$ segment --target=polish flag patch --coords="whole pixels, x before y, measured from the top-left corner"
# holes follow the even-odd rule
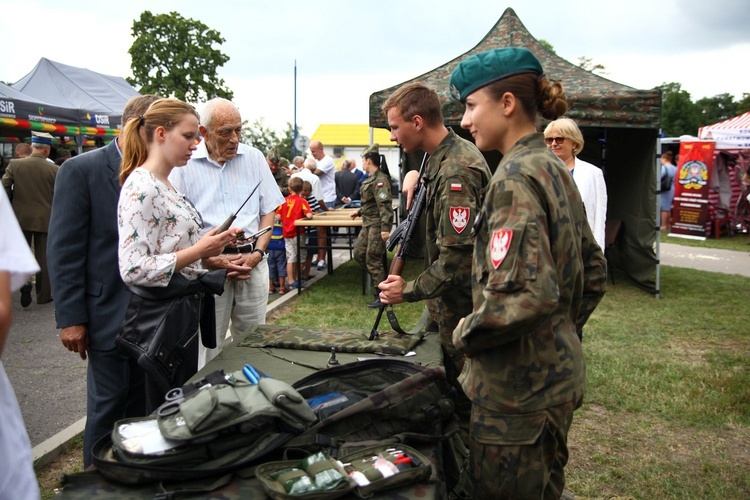
[[[513,231],[509,229],[502,229],[493,232],[490,242],[490,257],[495,270],[499,267],[507,255],[512,241]]]
[[[378,187],[379,188],[384,186],[384,183],[382,182],[378,182],[376,187]]]
[[[460,183],[451,183],[450,186],[450,190],[456,192],[461,192],[462,190],[462,184]]]
[[[458,234],[462,233],[467,226],[470,214],[470,207],[462,207],[450,207],[449,210],[450,221],[454,229]]]

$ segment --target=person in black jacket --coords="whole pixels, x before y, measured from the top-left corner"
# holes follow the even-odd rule
[[[118,246],[117,210],[120,188],[118,177],[124,135],[122,134],[106,146],[72,158],[61,167],[56,178],[49,230],[47,256],[57,324],[63,346],[87,361],[87,419],[83,437],[84,468],[92,464],[91,449],[99,438],[111,432],[117,420],[145,415],[144,373],[137,363],[120,352],[115,345],[115,338],[122,323],[130,294],[119,276],[117,250]],[[122,115],[123,123],[145,112],[158,95],[140,95],[128,100]]]

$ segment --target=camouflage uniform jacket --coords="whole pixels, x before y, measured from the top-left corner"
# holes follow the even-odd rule
[[[429,267],[413,281],[407,283],[403,294],[404,300],[411,302],[429,299],[427,306],[431,313],[431,319],[441,325],[451,325],[447,340],[450,345],[450,334],[460,318],[472,311],[471,288],[471,259],[473,244],[470,237],[474,219],[481,205],[490,177],[490,171],[483,156],[473,143],[460,138],[451,129],[429,159],[423,177],[426,188],[426,204],[423,214],[426,224],[426,248]]]
[[[363,219],[363,226],[369,227],[370,226],[379,225],[381,232],[390,232],[393,220],[393,212],[391,194],[391,185],[389,177],[382,171],[379,168],[375,173],[364,180],[360,187],[360,196],[361,202],[359,213]]]
[[[275,172],[272,171],[273,176],[284,197],[289,195],[288,183],[290,177],[282,167],[278,167]]]
[[[469,356],[459,379],[468,397],[476,404],[490,410],[505,413],[526,413],[581,399],[585,388],[585,366],[581,345],[576,333],[585,323],[603,296],[606,285],[606,261],[588,225],[580,195],[571,176],[564,166],[545,146],[542,134],[531,134],[523,138],[505,155],[493,177],[475,231],[473,286],[474,311],[453,334],[453,344]]]

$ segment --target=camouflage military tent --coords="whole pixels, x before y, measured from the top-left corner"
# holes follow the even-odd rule
[[[459,126],[464,106],[450,98],[448,84],[450,75],[459,62],[473,54],[496,48],[513,46],[528,48],[538,57],[548,77],[562,82],[568,96],[570,108],[567,115],[577,121],[584,135],[585,147],[579,157],[602,168],[608,188],[608,220],[622,220],[621,230],[616,242],[608,251],[608,259],[612,267],[623,273],[640,286],[658,294],[657,268],[658,262],[654,247],[658,232],[656,193],[658,181],[656,155],[660,125],[661,97],[658,90],[638,90],[603,78],[570,63],[548,50],[528,32],[512,9],[508,8],[490,31],[474,48],[429,72],[402,83],[374,93],[370,97],[370,127],[387,128],[387,121],[381,110],[381,106],[392,92],[405,83],[418,81],[436,90],[441,98],[446,124],[469,139]],[[488,154],[488,161],[493,171],[499,160],[499,155]],[[404,170],[413,169],[408,158]]]

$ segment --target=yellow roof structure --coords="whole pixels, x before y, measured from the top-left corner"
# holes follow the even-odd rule
[[[370,129],[368,124],[320,124],[311,138],[312,141],[319,140],[326,146],[360,146],[365,147],[370,145]],[[378,144],[382,147],[398,147],[397,143],[390,141],[390,131],[385,129],[379,129],[374,129],[373,142]]]

